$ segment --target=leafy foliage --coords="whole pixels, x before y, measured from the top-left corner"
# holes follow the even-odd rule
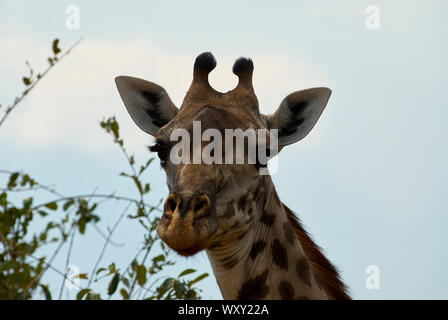
[[[186,269],[176,277],[159,277],[160,273],[167,267],[175,264],[170,255],[170,251],[158,237],[156,231],[160,219],[153,214],[159,210],[161,201],[155,205],[148,204],[146,198],[151,190],[149,182],[143,181],[143,175],[154,159],[152,158],[139,165],[134,156],[128,153],[124,141],[120,135],[120,127],[115,117],[109,117],[100,122],[101,127],[110,135],[125,157],[129,166],[129,171],[119,173],[135,186],[135,197],[127,197],[113,194],[82,193],[78,195],[65,196],[51,187],[41,184],[29,174],[18,170],[0,170],[0,270],[0,299],[36,299],[39,295],[49,300],[57,296],[55,288],[41,282],[48,269],[57,272],[61,277],[62,282],[58,296],[60,300],[67,282],[77,286],[76,300],[88,300],[108,298],[135,299],[200,299],[200,290],[194,286],[209,274],[196,275],[197,271],[193,269]],[[96,261],[92,263],[92,271],[88,273],[79,273],[69,278],[66,271],[61,271],[53,265],[54,260],[60,253],[61,247],[68,246],[65,270],[69,264],[72,247],[76,245],[76,237],[83,237],[91,230],[96,230],[101,223],[100,209],[102,204],[112,200],[128,204],[105,237],[104,245]],[[126,218],[139,224],[142,228],[143,239],[141,247],[130,262],[117,261],[101,267],[102,256],[110,244],[112,235],[121,222],[128,210],[132,210],[133,214],[127,214]],[[59,40],[55,39],[52,44],[52,56],[47,58],[49,65],[44,72],[36,74],[27,61],[29,75],[22,78],[25,88],[22,94],[14,99],[13,103],[5,109],[0,109],[0,127],[10,113],[48,72],[77,45],[79,41],[65,52],[60,49]],[[42,249],[51,245],[56,247],[50,257],[41,254]],[[107,281],[107,288],[104,293],[94,289]],[[76,279],[82,279],[87,285],[76,285]],[[42,194],[46,194],[46,201],[40,201]],[[116,265],[126,265],[123,270]],[[19,196],[26,192],[26,197]]]

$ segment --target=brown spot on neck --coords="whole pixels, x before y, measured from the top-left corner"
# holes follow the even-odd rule
[[[282,269],[287,270],[288,270],[288,261],[287,252],[285,248],[278,239],[275,239],[272,244],[272,255],[274,263]]]
[[[239,291],[237,298],[239,300],[253,300],[262,299],[266,297],[270,290],[266,283],[267,278],[268,274],[268,268],[263,273],[244,282],[242,286]]]
[[[289,221],[286,221],[283,225],[283,229],[285,236],[286,241],[291,245],[295,243],[296,239],[296,237],[293,229]]]
[[[268,227],[272,227],[274,225],[276,218],[276,216],[274,214],[266,213],[267,212],[263,213],[261,217],[260,218],[260,222],[264,224],[264,225]]]
[[[253,260],[264,250],[266,246],[266,242],[262,240],[255,241],[252,245],[249,256]]]
[[[281,281],[278,288],[280,295],[283,300],[290,300],[294,299],[294,289],[290,282],[285,281]]]
[[[301,257],[297,262],[296,267],[296,271],[299,278],[302,281],[309,286],[311,286],[311,280],[310,276],[311,276],[309,263],[305,257]]]

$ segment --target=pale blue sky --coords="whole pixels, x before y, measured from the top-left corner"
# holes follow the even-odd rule
[[[240,55],[253,57],[255,66],[254,81],[262,112],[272,112],[284,96],[292,91],[319,85],[331,87],[333,93],[326,110],[311,134],[301,142],[282,151],[279,160],[279,172],[273,177],[281,199],[298,214],[310,232],[341,271],[355,298],[364,299],[448,298],[448,237],[445,232],[448,226],[447,122],[448,26],[446,18],[448,3],[441,1],[230,1],[218,5],[208,1],[130,1],[115,3],[104,1],[3,1],[0,5],[0,72],[1,76],[0,103],[7,104],[23,89],[19,79],[27,72],[23,62],[28,59],[37,69],[44,64],[52,38],[59,37],[63,48],[83,36],[85,41],[50,74],[10,118],[0,132],[0,168],[26,170],[45,183],[56,183],[60,191],[69,194],[89,190],[131,192],[125,180],[116,176],[125,164],[120,154],[98,127],[98,121],[104,116],[117,114],[132,152],[142,159],[148,157],[145,147],[151,140],[139,131],[126,113],[113,83],[113,76],[121,74],[136,75],[163,85],[176,103],[180,102],[191,80],[191,70],[195,56],[204,51],[212,51],[218,59],[218,68],[212,75],[212,82],[218,89],[227,90],[237,82],[231,73],[231,62]],[[125,243],[124,247],[112,248],[106,254],[104,262],[121,259],[125,262],[140,244],[140,229],[136,223],[126,223],[116,232],[115,241]],[[102,246],[101,239],[94,232],[75,248],[72,263],[84,268],[89,267]],[[146,177],[152,184],[154,200],[166,196],[165,177],[158,165],[154,165]],[[381,274],[381,289],[369,291],[365,286],[365,267],[370,264],[379,266]],[[81,30],[65,29],[65,9],[70,3],[80,7]],[[380,10],[381,27],[378,31],[365,28],[366,5],[376,5]],[[188,259],[179,259],[178,270],[189,265],[211,273],[206,256],[202,255]],[[204,298],[221,298],[213,276],[202,284]],[[120,212],[103,213],[104,219],[112,223]],[[48,281],[59,284],[59,276],[48,274]]]

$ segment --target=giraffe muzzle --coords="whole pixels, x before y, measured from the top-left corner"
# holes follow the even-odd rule
[[[204,194],[194,196],[175,194],[171,193],[167,198],[164,205],[164,211],[158,229],[158,233],[161,239],[172,249],[181,255],[188,256],[192,255],[206,248],[210,243],[211,235],[216,231],[217,227],[216,219],[213,219],[213,207],[210,198]]]

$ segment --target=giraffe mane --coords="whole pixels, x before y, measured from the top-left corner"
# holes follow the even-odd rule
[[[305,252],[306,255],[311,263],[316,275],[324,287],[330,298],[340,300],[350,300],[349,291],[346,285],[342,281],[340,277],[339,272],[337,269],[324,255],[321,248],[317,245],[309,234],[304,228],[299,218],[294,213],[292,210],[282,203],[289,220],[294,229],[296,235]]]

